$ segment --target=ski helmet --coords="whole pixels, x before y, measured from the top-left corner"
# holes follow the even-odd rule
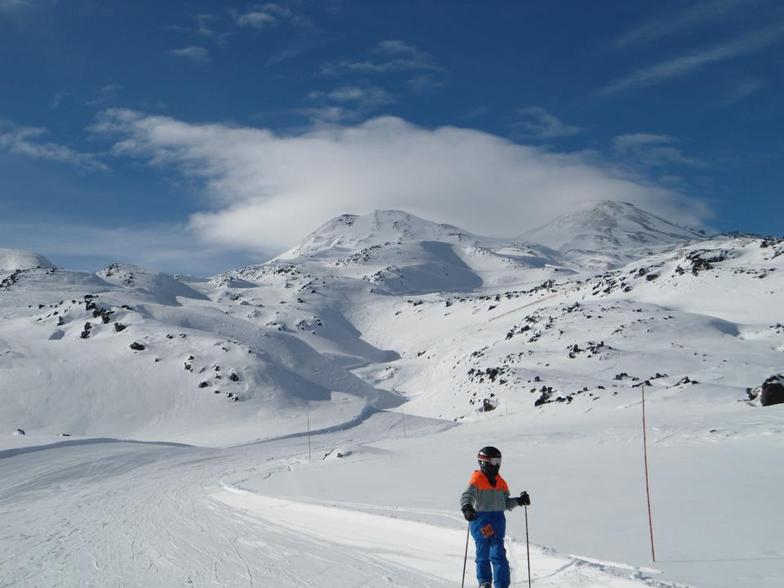
[[[490,446],[486,446],[479,450],[477,457],[481,472],[482,471],[493,475],[497,474],[500,468],[502,456],[501,452],[496,447]]]

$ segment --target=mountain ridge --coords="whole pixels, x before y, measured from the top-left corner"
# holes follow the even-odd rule
[[[0,406],[0,422],[7,427],[62,429],[71,433],[227,443],[278,433],[306,404],[322,415],[324,424],[408,400],[408,407],[426,417],[453,419],[486,418],[482,406],[506,398],[535,375],[549,379],[553,399],[576,393],[577,372],[604,356],[630,374],[648,346],[677,343],[699,354],[688,337],[699,332],[707,342],[718,336],[739,356],[753,350],[756,368],[737,369],[742,378],[717,367],[736,393],[756,385],[774,372],[784,346],[784,318],[771,303],[784,275],[784,243],[778,239],[720,236],[685,244],[673,244],[609,270],[570,264],[567,256],[513,241],[483,242],[453,226],[437,224],[397,211],[364,217],[339,217],[325,224],[327,238],[311,240],[314,255],[280,259],[203,279],[170,276],[118,263],[94,274],[44,267],[0,272],[0,366],[10,387],[31,391],[11,404]],[[677,356],[668,357],[658,372],[694,377]],[[136,401],[145,407],[136,419],[119,419],[107,397],[130,411]],[[54,413],[44,400],[52,395],[64,403]],[[593,384],[609,390],[614,383],[598,377]],[[396,235],[394,243],[366,245]],[[561,371],[549,376],[552,361]]]

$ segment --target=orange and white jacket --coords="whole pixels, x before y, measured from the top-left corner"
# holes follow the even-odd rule
[[[475,470],[470,478],[468,487],[461,495],[460,504],[461,508],[469,504],[478,512],[490,512],[510,510],[519,505],[517,498],[510,498],[509,488],[506,482],[500,475],[496,475],[496,483],[493,487],[485,475],[479,470]]]

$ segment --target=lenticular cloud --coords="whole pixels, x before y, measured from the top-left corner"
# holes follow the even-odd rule
[[[286,249],[325,220],[342,213],[363,213],[378,209],[400,209],[490,235],[517,235],[589,200],[624,200],[651,211],[679,219],[683,223],[699,223],[706,210],[699,202],[613,167],[594,154],[561,154],[515,143],[486,132],[456,127],[422,128],[395,117],[378,117],[354,126],[319,126],[294,135],[278,134],[266,129],[237,127],[223,124],[194,124],[127,110],[112,109],[102,113],[93,130],[113,138],[116,155],[144,158],[152,164],[174,168],[189,177],[203,181],[210,208],[191,216],[190,224],[203,238],[225,245],[269,251]]]

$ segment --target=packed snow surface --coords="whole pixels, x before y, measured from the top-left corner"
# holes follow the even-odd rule
[[[396,210],[338,217],[275,260],[200,280],[116,263],[94,274],[57,269],[38,255],[0,252],[0,586],[456,586],[460,583],[467,530],[457,505],[481,446],[493,444],[504,452],[503,473],[514,493],[529,490],[532,585],[543,587],[778,587],[784,585],[784,542],[779,527],[784,405],[762,407],[753,389],[784,369],[784,239],[720,236],[708,238],[625,204],[600,203],[554,223],[575,234],[576,242],[484,238]],[[524,513],[518,508],[509,513],[508,547],[515,586],[527,586]],[[651,561],[642,461],[641,398],[646,391],[649,457],[657,562]],[[471,545],[466,586],[474,585]]]

